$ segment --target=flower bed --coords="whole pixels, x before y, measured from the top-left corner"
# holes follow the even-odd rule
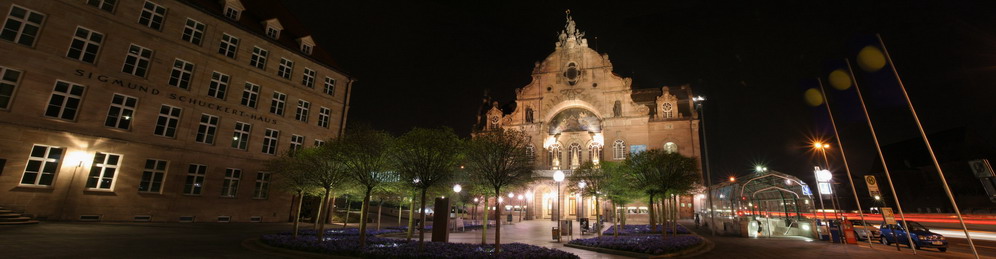
[[[493,245],[486,245],[454,243],[426,242],[424,251],[419,253],[418,242],[376,237],[367,237],[367,249],[359,249],[358,236],[334,236],[326,238],[326,241],[320,241],[313,235],[304,235],[295,240],[289,235],[276,234],[262,236],[261,241],[266,244],[272,246],[302,251],[369,258],[493,258],[538,259],[542,258],[557,259],[578,259],[579,257],[573,254],[559,250],[518,243],[502,244],[502,253],[495,255]]]
[[[607,236],[584,239],[576,239],[569,242],[569,244],[591,247],[595,247],[616,250],[633,252],[656,255],[673,253],[694,247],[703,243],[704,241],[701,237],[691,235],[663,238],[658,235],[643,235],[641,236],[627,236],[613,237]]]
[[[325,229],[326,236],[359,236],[359,232],[360,232],[358,228],[347,228],[343,229]],[[405,232],[397,229],[388,229],[377,230],[373,229],[368,229],[366,234],[369,236],[376,236],[385,234],[398,233]],[[303,229],[299,231],[299,235],[316,235],[317,230],[311,229]],[[284,231],[277,234],[286,235],[292,235],[292,232],[288,231]]]
[[[625,227],[620,227],[619,235],[636,235],[657,234],[661,234],[661,226],[658,224],[656,230],[651,228],[649,225],[625,225]],[[691,234],[683,225],[677,225],[677,234]],[[603,232],[603,235],[614,235],[616,228],[614,225]],[[672,228],[669,227],[666,229],[667,233],[672,233]]]

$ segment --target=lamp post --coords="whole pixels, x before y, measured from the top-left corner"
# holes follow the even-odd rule
[[[587,185],[585,181],[583,180],[578,183],[580,190],[579,194],[581,197],[580,201],[581,201],[579,216],[584,217],[588,216],[585,214],[584,205],[585,205],[584,198],[584,189]]]
[[[561,192],[560,183],[564,180],[565,176],[561,170],[556,170],[553,175],[553,179],[557,184],[557,198],[556,223],[559,229],[561,209]],[[556,240],[559,242],[561,241],[561,236],[559,233]],[[561,232],[564,230],[560,230]]]
[[[471,216],[472,216],[472,220],[476,220],[477,207],[479,200],[479,199],[475,197],[474,200],[474,210]]]
[[[520,195],[518,195],[519,204],[520,204],[519,222],[521,222],[523,218],[523,211],[525,210],[524,201],[524,197],[521,193]]]
[[[827,143],[815,142],[814,147],[819,150],[823,158],[824,162],[824,167],[829,173],[829,164],[828,159],[826,153],[826,149],[830,149],[830,144]],[[836,193],[833,189],[833,184],[832,180],[829,180],[828,183],[831,195],[831,200],[832,206],[835,210],[834,215],[835,218],[839,219],[841,218],[838,211],[839,210],[838,205],[839,203],[836,198]]]
[[[703,153],[703,165],[705,173],[705,179],[708,207],[707,211],[709,212],[710,219],[709,223],[712,235],[716,235],[713,207],[711,188],[711,173],[708,160],[708,149],[704,119],[704,109],[702,103],[707,99],[702,96],[697,96],[692,98],[699,113],[700,125],[700,129],[702,137],[702,147],[701,149]]]
[[[459,194],[462,190],[462,186],[458,184],[456,184],[453,186],[453,190],[455,194],[454,197],[459,197]],[[456,214],[459,216],[459,209]],[[461,200],[459,199],[454,199],[457,200]]]

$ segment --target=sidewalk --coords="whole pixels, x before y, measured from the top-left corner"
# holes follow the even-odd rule
[[[551,228],[555,226],[555,222],[547,220],[527,220],[529,221],[516,222],[512,225],[501,225],[501,240],[502,244],[515,243],[521,243],[562,250],[575,254],[585,259],[591,258],[596,259],[620,259],[629,257],[599,253],[592,251],[567,247],[563,245],[570,240],[570,236],[564,236],[562,243],[553,242]],[[449,241],[456,243],[470,243],[479,244],[482,239],[482,231],[477,230],[457,233],[450,233]],[[574,238],[589,238],[597,236],[596,234],[590,234],[583,237],[579,235],[580,229],[576,221],[573,225],[575,235]],[[494,229],[492,227],[487,230],[487,240],[488,244],[494,244]],[[425,237],[426,241],[431,240],[431,235],[430,231],[426,231]]]

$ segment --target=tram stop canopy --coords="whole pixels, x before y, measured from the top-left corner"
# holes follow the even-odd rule
[[[716,222],[710,225],[725,233],[754,237],[759,236],[812,236],[812,224],[806,215],[811,215],[814,208],[814,204],[811,190],[807,184],[794,176],[775,171],[765,171],[756,173],[747,179],[740,179],[735,182],[727,182],[715,185],[711,189],[711,194],[714,201],[713,210]]]

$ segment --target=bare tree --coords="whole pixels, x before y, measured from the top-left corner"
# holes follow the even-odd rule
[[[414,128],[397,139],[390,154],[393,162],[393,167],[401,174],[403,181],[411,183],[413,187],[420,192],[420,198],[419,217],[422,223],[419,227],[419,250],[424,248],[425,213],[426,195],[430,188],[438,187],[449,182],[458,166],[462,142],[450,128],[432,129]]]
[[[500,129],[496,130],[478,133],[471,139],[466,150],[466,166],[473,179],[479,184],[488,188],[488,196],[501,197],[503,189],[509,189],[524,185],[532,179],[532,158],[527,152],[526,146],[528,142],[526,136],[521,131]],[[495,227],[495,252],[500,253],[500,227]],[[496,202],[496,220],[501,218],[501,204]]]

